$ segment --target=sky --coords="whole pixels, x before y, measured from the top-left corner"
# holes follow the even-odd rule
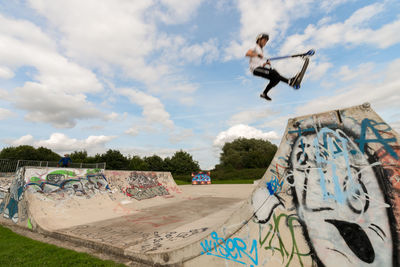
[[[239,137],[259,138],[279,144],[289,118],[368,103],[393,129],[400,131],[400,0],[373,1],[357,0],[143,0],[0,0],[0,148],[23,145],[44,146],[60,154],[86,150],[91,156],[114,148],[127,156],[153,156],[170,157],[177,151],[182,150],[191,154],[204,170],[212,169],[218,162],[223,145]],[[270,91],[272,101],[268,102],[259,97],[268,81],[250,74],[245,53],[255,47],[255,37],[262,32],[269,33],[270,39],[263,51],[266,58],[301,53],[315,48],[316,53],[311,60],[300,90],[295,90],[282,82]],[[291,78],[301,69],[302,61],[299,57],[271,62],[272,66],[283,76]]]

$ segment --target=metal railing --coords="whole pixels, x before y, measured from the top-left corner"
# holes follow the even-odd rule
[[[5,176],[7,176],[7,174],[13,173],[20,167],[26,166],[33,167],[57,167],[58,163],[57,161],[43,161],[27,160],[5,159],[0,159],[0,175]],[[82,168],[105,169],[106,165],[105,161],[102,163],[71,163],[69,167],[70,168]]]

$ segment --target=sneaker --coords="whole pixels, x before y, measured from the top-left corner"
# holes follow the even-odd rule
[[[265,99],[269,101],[273,100],[267,95],[263,93],[259,95],[261,96],[260,97]]]

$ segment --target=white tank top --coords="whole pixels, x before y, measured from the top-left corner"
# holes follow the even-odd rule
[[[262,60],[260,57],[256,56],[257,57],[250,57],[249,62],[249,67],[251,71],[252,72],[253,72],[255,68],[260,67],[264,66],[262,65],[267,61],[263,58]],[[257,44],[253,50],[255,52],[258,54],[264,55],[263,54],[263,49]]]

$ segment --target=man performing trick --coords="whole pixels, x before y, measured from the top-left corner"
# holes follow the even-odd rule
[[[265,99],[270,101],[272,99],[266,94],[281,81],[286,83],[296,89],[300,88],[300,83],[306,69],[308,65],[309,60],[307,57],[302,69],[295,77],[289,79],[282,76],[274,69],[271,68],[270,60],[264,59],[263,52],[263,48],[269,40],[269,35],[265,33],[262,33],[257,36],[256,41],[256,45],[254,48],[247,51],[246,56],[250,57],[249,64],[250,69],[253,75],[262,77],[268,79],[270,81],[261,95],[259,96]],[[314,50],[311,50],[306,53],[295,55],[276,58],[277,59],[292,57],[300,56],[304,57],[314,54]]]

